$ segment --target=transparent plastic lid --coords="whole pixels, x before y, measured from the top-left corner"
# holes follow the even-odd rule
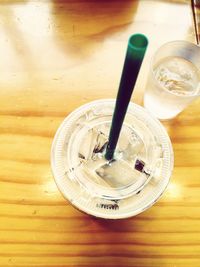
[[[86,104],[75,110],[63,121],[56,134],[52,145],[51,158],[52,168],[55,180],[59,189],[66,198],[75,206],[79,209],[87,213],[98,217],[114,219],[125,218],[138,214],[150,206],[160,197],[167,185],[173,168],[173,153],[170,140],[164,128],[158,120],[150,116],[145,109],[135,104],[130,103],[120,135],[113,161],[107,161],[104,156],[111,124],[113,112],[115,104],[115,100],[103,99]]]

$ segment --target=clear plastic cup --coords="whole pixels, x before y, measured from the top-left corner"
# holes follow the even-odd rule
[[[121,132],[113,160],[109,161],[104,157],[115,104],[115,100],[109,99],[102,99],[82,106],[71,113],[62,123],[56,134],[52,145],[51,160],[53,174],[57,185],[64,197],[80,210],[88,214],[98,217],[109,219],[118,219],[131,217],[145,210],[151,206],[157,201],[164,191],[169,181],[173,168],[173,152],[170,140],[164,128],[158,120],[154,118],[143,108],[130,102]]]

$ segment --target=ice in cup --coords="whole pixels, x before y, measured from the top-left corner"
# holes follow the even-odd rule
[[[113,159],[109,161],[105,159],[105,152],[112,120],[113,111],[115,104],[115,100],[109,99],[102,99],[84,105],[72,112],[62,123],[56,134],[52,145],[51,160],[53,174],[57,185],[63,196],[71,202],[78,209],[88,214],[98,217],[109,219],[118,219],[130,217],[142,212],[154,204],[163,193],[169,182],[173,167],[173,152],[170,140],[164,128],[158,120],[153,117],[142,107],[130,102],[125,118]]]
[[[175,117],[200,95],[200,47],[192,43],[185,41],[174,41],[165,44],[159,48],[152,59],[150,69],[149,77],[147,82],[146,89],[144,96],[144,106],[158,118],[161,119],[170,119]]]

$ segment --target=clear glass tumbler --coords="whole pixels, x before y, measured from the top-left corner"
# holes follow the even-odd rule
[[[151,63],[149,77],[147,82],[146,89],[144,96],[144,106],[159,119],[164,120],[173,118],[186,108],[188,105],[200,95],[200,47],[192,43],[185,41],[174,41],[165,44],[159,48],[153,57]]]

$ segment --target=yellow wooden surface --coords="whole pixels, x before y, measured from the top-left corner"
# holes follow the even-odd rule
[[[120,221],[108,221],[94,218],[81,213],[75,209],[62,197],[53,180],[50,165],[50,148],[56,130],[66,115],[82,104],[96,99],[115,97],[117,91],[125,54],[128,38],[132,33],[141,32],[148,36],[150,44],[138,79],[133,99],[135,102],[141,104],[151,56],[158,47],[165,42],[178,39],[195,41],[189,1],[122,1],[116,0],[98,1],[80,0],[58,1],[30,1],[26,0],[10,1],[0,1],[0,266],[98,266],[193,267],[200,266],[200,129],[199,99],[175,119],[164,123],[173,143],[175,158],[175,168],[169,187],[159,202],[147,211],[135,217]]]

